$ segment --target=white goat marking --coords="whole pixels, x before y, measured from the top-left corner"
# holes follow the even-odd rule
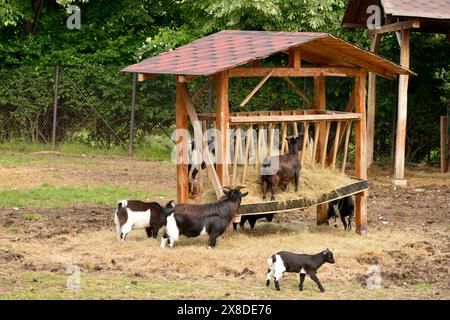
[[[174,215],[174,212],[167,217],[167,219],[166,232],[170,239],[174,240],[172,241],[177,241],[179,236],[179,232]],[[169,244],[170,246],[170,241]]]
[[[165,248],[166,245],[168,240],[167,238],[162,238],[160,247],[163,248]]]
[[[269,265],[271,270],[270,274],[274,273],[274,276],[275,280],[279,281],[281,278],[284,271],[286,271],[286,269],[282,259],[280,255],[276,254],[275,257],[275,262],[273,262],[272,258],[268,258],[267,262]]]
[[[149,209],[145,211],[134,211],[128,208],[125,210],[127,210],[128,218],[126,223],[127,225],[130,221],[132,224],[132,228],[136,229],[145,228],[150,226],[150,221],[151,213],[150,209]]]
[[[207,234],[205,225],[200,233],[200,235],[206,235]]]
[[[122,207],[127,207],[128,203],[128,201],[126,200],[122,200],[118,203],[121,204]]]
[[[306,272],[304,268],[302,267],[301,271],[300,269],[300,274],[306,274]]]

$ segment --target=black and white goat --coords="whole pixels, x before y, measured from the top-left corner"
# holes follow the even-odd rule
[[[227,227],[235,216],[241,203],[241,199],[246,196],[248,192],[242,194],[240,190],[242,187],[231,188],[223,187],[224,195],[220,200],[214,203],[206,204],[178,204],[173,208],[173,212],[167,215],[164,222],[165,228],[165,233],[161,242],[161,247],[164,248],[169,241],[169,247],[173,247],[174,241],[178,241],[179,235],[184,235],[188,237],[196,237],[203,234],[209,234],[209,247],[214,248],[218,237],[224,233]]]
[[[241,217],[241,222],[240,220],[239,224],[240,228],[244,228],[245,222],[249,222],[251,229],[254,229],[255,225],[257,220],[266,218],[265,219],[269,222],[271,222],[273,218],[274,214],[275,213],[271,213],[267,214],[263,214],[249,215],[245,215]],[[233,223],[233,229],[236,230],[237,230],[237,225],[238,223]]]
[[[353,218],[355,205],[353,198],[350,194],[349,196],[339,199],[332,201],[328,204],[328,220],[334,217],[334,222],[336,227],[336,219],[339,215],[344,226],[344,230],[351,230],[351,223]],[[344,218],[348,217],[348,225],[346,219]]]
[[[307,273],[313,281],[317,284],[321,292],[325,291],[317,276],[317,270],[326,262],[333,264],[335,261],[332,252],[328,249],[314,255],[302,254],[298,254],[284,251],[276,253],[270,258],[267,261],[270,267],[267,272],[266,277],[266,286],[268,286],[273,275],[276,289],[280,291],[280,286],[279,282],[284,272],[292,272],[299,273],[300,277],[299,290],[303,292],[303,284]]]
[[[115,221],[118,239],[120,241],[124,241],[128,233],[133,229],[145,229],[147,233],[148,237],[152,237],[156,239],[159,230],[163,225],[163,220],[165,216],[175,205],[174,201],[168,202],[164,208],[158,202],[145,202],[137,200],[122,200],[118,202],[115,214]]]

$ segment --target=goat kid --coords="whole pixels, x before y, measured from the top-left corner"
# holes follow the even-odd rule
[[[194,205],[195,204],[178,204],[174,207],[172,212],[167,215],[164,220],[165,232],[161,242],[161,247],[164,248],[168,241],[169,247],[173,247],[175,241],[177,241],[180,235],[184,235],[188,237],[196,237],[205,234],[209,234],[209,240],[208,244],[210,248],[214,248],[218,237],[222,235],[235,216],[241,203],[241,199],[246,196],[249,192],[243,193],[239,190],[243,187],[230,188],[224,187],[224,196],[218,201],[214,203]]]
[[[245,222],[249,222],[251,229],[254,229],[255,225],[257,220],[266,218],[265,219],[269,222],[271,222],[273,218],[274,214],[273,213],[269,214],[263,214],[249,215],[245,215],[241,217],[241,222],[240,220],[239,224],[240,228],[244,228]],[[237,230],[237,225],[238,223],[233,223],[233,229],[236,230]]]
[[[164,208],[158,202],[145,202],[137,200],[122,200],[118,202],[115,214],[115,221],[118,239],[120,241],[124,241],[128,233],[133,229],[145,229],[148,237],[152,237],[156,239],[159,230],[163,225],[163,219],[166,211],[172,209],[175,205],[174,201],[168,202]]]
[[[337,216],[339,216],[344,226],[344,230],[351,230],[351,225],[354,213],[354,209],[355,205],[352,195],[346,197],[332,201],[328,205],[328,220],[334,218],[335,227],[337,227],[336,220]],[[348,217],[348,225],[346,219],[344,218]]]
[[[285,190],[288,184],[288,183],[294,180],[295,186],[295,192],[298,192],[299,174],[300,174],[301,166],[300,162],[298,158],[298,153],[302,146],[304,134],[300,133],[297,137],[287,137],[289,151],[288,153],[280,156],[273,156],[264,161],[261,176],[262,182],[263,200],[265,200],[268,186],[271,186],[271,200],[274,201],[277,188],[280,184]]]
[[[292,272],[299,273],[300,277],[299,290],[303,292],[303,284],[307,273],[313,281],[317,284],[321,292],[325,291],[317,276],[317,270],[326,262],[334,264],[335,262],[332,252],[328,249],[327,249],[319,253],[312,255],[304,254],[300,254],[284,251],[279,252],[273,255],[267,261],[269,268],[266,275],[266,286],[270,286],[270,281],[273,275],[276,289],[280,291],[280,286],[279,282],[284,272]]]

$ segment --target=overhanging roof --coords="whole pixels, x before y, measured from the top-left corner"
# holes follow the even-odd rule
[[[450,0],[349,0],[342,23],[343,27],[358,28],[367,28],[367,19],[372,13],[367,13],[368,6],[373,5],[381,6],[382,12],[382,25],[386,24],[383,17],[390,19],[391,23],[413,19],[417,19],[421,21],[420,27],[412,31],[440,33],[447,34],[450,30]]]
[[[171,51],[162,53],[156,56],[125,68],[121,71],[150,74],[161,74],[207,76],[242,65],[251,61],[263,58],[279,52],[285,52],[291,48],[300,48],[302,58],[319,65],[351,67],[361,67],[384,76],[395,74],[414,74],[408,70],[378,55],[362,49],[350,43],[326,33],[292,32],[243,31],[237,30],[225,30],[202,38]]]

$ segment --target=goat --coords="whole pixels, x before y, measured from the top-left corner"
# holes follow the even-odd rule
[[[273,274],[276,290],[280,290],[279,282],[284,272],[292,272],[299,273],[300,277],[299,290],[303,292],[303,284],[307,273],[313,281],[317,284],[321,292],[325,291],[317,276],[317,270],[326,262],[334,264],[335,262],[332,252],[328,249],[327,249],[319,253],[312,255],[304,254],[300,254],[284,251],[279,252],[273,255],[267,261],[269,268],[266,275],[266,286],[270,286],[270,281]]]
[[[122,200],[118,202],[115,214],[115,221],[118,239],[120,241],[124,241],[128,233],[133,229],[140,229],[145,228],[148,237],[152,237],[156,239],[159,229],[162,228],[163,224],[164,211],[174,207],[174,202],[172,201],[168,202],[164,208],[158,202],[145,202],[137,200]]]
[[[241,217],[241,221],[239,223],[240,228],[243,228],[245,224],[245,222],[249,221],[249,222],[251,229],[254,229],[255,225],[257,220],[265,218],[268,222],[271,222],[273,218],[274,214],[272,213],[270,214],[263,214],[249,215],[245,215]],[[237,223],[233,223],[233,229],[236,230],[237,230]]]
[[[197,168],[199,161],[197,152],[193,152],[197,150],[196,149],[195,141],[189,141],[190,146],[191,146],[188,150],[188,160],[189,158],[188,167],[188,182],[189,198],[195,198],[201,191],[197,181],[196,177],[199,171]],[[212,160],[215,167],[216,167],[215,156],[215,151],[213,141],[209,139],[208,145],[208,149],[212,155]],[[206,170],[206,163],[203,159],[200,165],[202,170]]]
[[[328,220],[334,217],[335,228],[337,227],[336,223],[336,219],[338,215],[339,215],[342,222],[344,226],[344,230],[351,230],[351,224],[354,213],[354,208],[355,206],[353,198],[350,194],[349,196],[339,199],[332,201],[328,204]],[[345,217],[348,217],[348,226],[345,218]]]
[[[174,241],[178,240],[179,235],[184,235],[188,237],[196,237],[203,234],[209,234],[209,240],[208,244],[210,248],[214,248],[218,237],[224,233],[227,227],[235,216],[241,203],[241,199],[246,196],[249,192],[243,193],[239,190],[243,187],[237,187],[233,189],[227,187],[223,187],[224,191],[224,195],[221,199],[214,203],[197,205],[191,204],[178,204],[174,207],[172,212],[167,214],[164,220],[165,232],[161,242],[161,247],[164,248],[169,241],[169,247],[173,247]]]
[[[298,192],[299,174],[300,174],[301,166],[298,156],[298,152],[302,146],[304,134],[300,133],[297,137],[287,137],[289,151],[288,153],[280,156],[273,156],[268,159],[265,159],[261,176],[263,193],[263,200],[266,200],[266,191],[269,184],[271,187],[271,200],[274,201],[276,190],[280,183],[284,190],[293,178],[295,185],[295,192]]]

